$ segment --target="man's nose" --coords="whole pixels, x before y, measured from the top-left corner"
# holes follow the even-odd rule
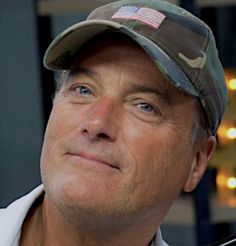
[[[118,106],[112,99],[108,98],[107,99],[103,99],[98,102],[97,102],[90,106],[82,124],[81,125],[81,129],[83,134],[91,140],[107,140],[112,142],[116,140],[119,131],[119,127],[118,126],[121,119],[119,118],[120,116]]]

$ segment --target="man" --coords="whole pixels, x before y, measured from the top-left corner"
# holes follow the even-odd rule
[[[0,213],[1,233],[1,245],[119,245],[166,245],[161,236],[160,225],[174,200],[182,190],[190,192],[198,185],[216,145],[215,135],[224,113],[226,102],[226,90],[222,66],[219,61],[212,33],[204,23],[184,10],[164,1],[156,0],[123,0],[103,6],[92,12],[85,22],[78,23],[61,33],[52,43],[45,54],[44,63],[48,69],[62,71],[52,111],[45,135],[41,159],[41,171],[43,184],[26,196],[15,202]]]

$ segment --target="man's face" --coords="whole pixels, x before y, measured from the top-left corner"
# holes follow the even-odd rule
[[[53,108],[46,132],[41,161],[41,171],[46,194],[61,210],[67,210],[93,214],[95,216],[134,220],[141,220],[154,216],[161,220],[171,204],[183,187],[188,176],[195,154],[190,139],[194,115],[194,99],[180,92],[169,84],[150,59],[141,48],[128,39],[116,41],[104,38],[87,45],[78,56],[72,67],[71,76],[56,96]]]

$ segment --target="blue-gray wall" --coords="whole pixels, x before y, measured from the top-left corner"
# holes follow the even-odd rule
[[[0,12],[0,104],[0,206],[4,206],[17,197],[26,192],[40,182],[38,164],[39,166],[40,145],[41,147],[43,129],[41,99],[41,93],[40,79],[38,65],[38,53],[36,29],[35,7],[32,0],[10,1],[5,0],[1,3]]]

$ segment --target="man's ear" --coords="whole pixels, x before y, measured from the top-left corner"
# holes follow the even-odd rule
[[[186,183],[185,181],[184,190],[186,192],[190,192],[195,189],[204,174],[206,169],[208,165],[208,163],[216,147],[216,139],[214,136],[210,136],[212,137],[202,139],[200,140],[199,141],[196,147],[196,153],[192,163],[190,171]]]

